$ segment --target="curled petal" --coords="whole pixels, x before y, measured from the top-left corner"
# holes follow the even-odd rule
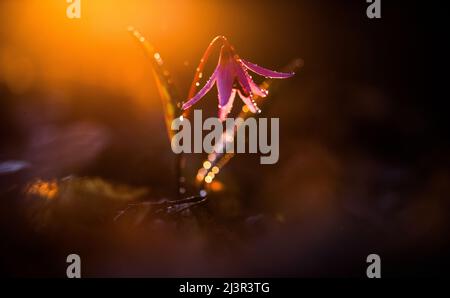
[[[252,93],[260,97],[266,97],[268,95],[268,91],[265,89],[261,88],[251,80],[251,77],[249,81],[251,87]]]
[[[253,80],[252,78],[244,68],[244,71],[247,78],[248,82],[250,86],[251,92],[255,95],[259,96],[260,97],[265,97],[268,95],[268,91],[264,89],[259,87]]]
[[[229,97],[226,105],[220,107],[219,110],[219,117],[220,121],[224,121],[227,117],[227,116],[230,112],[232,108],[236,93],[236,89],[232,89],[231,93]]]
[[[256,95],[260,97],[266,97],[268,93],[268,91],[259,87],[253,80],[246,70],[246,67],[242,62],[238,61],[237,74],[240,83],[243,88],[246,92],[248,94],[252,94]]]
[[[250,97],[248,97],[244,96],[239,90],[237,91],[239,95],[243,101],[247,106],[252,113],[256,113],[260,111],[258,107],[256,105],[252,100]]]
[[[202,98],[206,93],[210,91],[214,84],[217,78],[217,69],[216,69],[207,82],[201,90],[193,97],[185,103],[183,104],[182,109],[184,110],[189,108],[190,107]]]
[[[245,68],[242,67],[241,64],[236,64],[236,70],[235,68],[237,78],[239,83],[241,86],[246,96],[252,96],[251,80],[248,74],[246,73]]]
[[[221,44],[226,43],[228,42],[225,36],[216,36],[211,42],[208,47],[204,53],[196,70],[196,73],[192,82],[191,87],[189,93],[189,97],[193,97],[195,93],[196,89],[196,84],[200,79],[203,72],[203,70],[206,64],[215,45],[216,45],[220,42]]]
[[[262,67],[247,61],[241,59],[241,61],[245,67],[258,74],[269,78],[287,78],[291,77],[296,73],[290,72],[292,73],[286,73],[273,71]]]

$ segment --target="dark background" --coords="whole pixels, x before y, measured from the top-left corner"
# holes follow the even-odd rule
[[[202,276],[317,277],[340,276],[365,277],[367,254],[376,253],[382,257],[382,276],[441,276],[445,274],[442,263],[448,256],[448,135],[446,130],[443,85],[444,77],[443,19],[438,16],[443,7],[423,1],[382,1],[382,19],[367,19],[365,1],[227,1],[207,4],[203,1],[193,2],[185,17],[201,20],[193,26],[183,19],[172,30],[185,26],[186,35],[172,34],[170,22],[167,31],[153,31],[141,23],[141,33],[151,35],[177,81],[181,94],[186,94],[198,59],[210,40],[217,34],[226,34],[243,58],[276,70],[294,58],[303,58],[304,66],[293,79],[284,81],[272,99],[263,107],[264,117],[280,117],[280,161],[274,165],[259,165],[259,156],[245,155],[235,157],[218,175],[225,189],[210,195],[208,204],[181,218],[160,220],[131,211],[123,221],[113,222],[114,215],[130,202],[125,199],[110,199],[109,187],[120,185],[120,191],[126,193],[135,188],[147,188],[146,201],[175,196],[174,158],[165,134],[162,112],[150,71],[142,73],[148,81],[143,97],[152,102],[152,106],[133,103],[129,93],[81,79],[69,79],[56,90],[37,84],[18,94],[12,91],[7,82],[0,80],[0,161],[23,160],[31,165],[20,171],[0,173],[0,193],[1,273],[5,276],[65,276],[65,257],[72,252],[81,255],[83,276]],[[135,59],[144,70],[150,67],[142,53],[125,34],[116,43],[130,46],[125,50],[97,53],[96,40],[84,37],[91,55],[117,55],[119,60]],[[57,182],[62,191],[50,204],[26,193],[27,186],[37,179]],[[201,160],[199,156],[189,156],[188,182],[192,182]],[[214,89],[198,106],[213,113],[216,104]],[[82,68],[86,62],[71,52],[71,60]],[[14,43],[3,28],[1,44]],[[45,70],[45,59],[38,66]]]

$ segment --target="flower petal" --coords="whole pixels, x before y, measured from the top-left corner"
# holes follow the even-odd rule
[[[197,88],[197,83],[200,79],[203,74],[203,71],[206,64],[215,45],[217,45],[220,41],[222,45],[225,42],[227,42],[226,37],[222,36],[216,36],[211,42],[208,47],[205,51],[196,70],[196,72],[193,80],[191,84],[191,86],[188,97],[192,98],[194,95]]]
[[[232,108],[236,93],[236,89],[232,89],[231,93],[229,97],[226,105],[219,108],[219,117],[220,121],[224,121],[227,117],[227,116],[230,112]]]
[[[255,84],[251,78],[250,77],[249,82],[251,87],[252,93],[260,97],[266,97],[268,95],[268,91],[266,89],[260,88],[256,83]]]
[[[210,91],[216,81],[217,77],[217,67],[216,69],[211,76],[207,82],[201,90],[193,97],[185,103],[183,104],[182,109],[184,110],[189,108],[190,107],[202,98],[206,93]]]
[[[258,74],[269,78],[287,78],[291,77],[296,73],[290,72],[292,73],[286,73],[273,71],[262,67],[247,61],[241,59],[241,61],[245,66],[245,67]]]
[[[217,84],[219,103],[219,108],[226,106],[230,98],[232,91],[233,83],[235,75],[232,63],[228,63],[224,65],[219,65],[217,69]]]
[[[259,87],[253,80],[246,70],[245,64],[244,66],[242,62],[238,63],[244,75],[246,80],[248,83],[246,88],[251,90],[247,93],[252,93],[260,97],[265,97],[268,95],[268,91],[264,89]],[[240,77],[238,71],[238,77],[240,81],[244,81],[244,78]]]
[[[260,111],[259,109],[250,97],[248,97],[244,96],[239,90],[237,91],[239,95],[243,101],[247,106],[252,113],[256,113]]]
[[[246,72],[245,68],[244,67],[241,63],[236,63],[235,66],[235,70],[238,81],[242,88],[245,93],[246,96],[252,96],[252,89],[249,80],[249,76]]]

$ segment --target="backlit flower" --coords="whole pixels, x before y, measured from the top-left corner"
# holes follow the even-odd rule
[[[236,54],[234,49],[228,42],[226,38],[222,36],[217,36],[211,43],[205,55],[209,54],[209,50],[217,41],[221,41],[222,45],[218,64],[210,78],[200,91],[181,106],[183,110],[187,109],[200,100],[206,93],[210,91],[215,84],[217,85],[219,106],[219,117],[222,122],[231,110],[236,94],[241,98],[251,112],[256,113],[260,111],[254,100],[255,96],[263,97],[267,96],[268,91],[259,87],[253,80],[247,71],[249,70],[259,75],[269,78],[277,78],[279,79],[288,78],[294,75],[294,73],[285,73],[273,71],[262,67],[242,59]],[[206,62],[202,58],[201,63]]]

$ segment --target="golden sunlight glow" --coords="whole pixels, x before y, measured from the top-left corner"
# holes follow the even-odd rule
[[[22,94],[36,85],[43,90],[59,90],[63,92],[72,91],[75,86],[94,86],[108,90],[113,94],[119,94],[129,97],[137,107],[146,106],[147,110],[139,110],[148,114],[148,109],[160,114],[159,95],[153,82],[150,65],[142,51],[131,39],[127,30],[132,25],[138,30],[162,51],[154,56],[159,62],[161,57],[171,61],[170,69],[172,73],[194,71],[184,65],[184,61],[192,61],[199,56],[205,45],[214,33],[203,30],[203,26],[199,26],[199,19],[206,24],[219,12],[218,4],[201,1],[117,0],[97,0],[81,1],[81,19],[69,19],[66,14],[67,2],[63,0],[53,1],[29,0],[27,1],[0,1],[1,30],[0,61],[0,80],[15,94]],[[93,98],[76,98],[77,105],[89,105]]]

